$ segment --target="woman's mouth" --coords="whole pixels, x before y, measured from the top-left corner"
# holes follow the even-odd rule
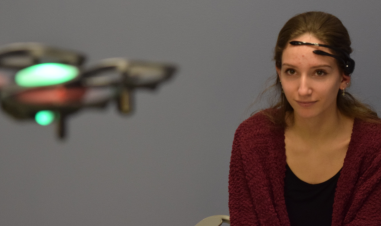
[[[313,105],[313,104],[317,102],[318,101],[310,102],[304,102],[296,101],[300,106],[305,107],[309,107]]]

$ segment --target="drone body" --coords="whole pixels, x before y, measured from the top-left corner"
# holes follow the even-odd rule
[[[135,90],[142,88],[154,89],[161,83],[171,78],[177,69],[174,65],[148,62],[144,61],[133,61],[123,58],[113,58],[104,60],[87,69],[82,68],[86,57],[81,53],[50,47],[36,43],[18,43],[8,45],[0,50],[0,68],[12,71],[12,80],[1,87],[1,106],[3,111],[17,120],[34,120],[41,125],[47,125],[53,122],[57,123],[57,134],[60,139],[66,138],[66,120],[68,116],[87,108],[103,109],[111,102],[116,102],[119,112],[123,114],[131,114],[133,110],[133,95]]]

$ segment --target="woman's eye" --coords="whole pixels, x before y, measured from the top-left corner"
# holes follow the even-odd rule
[[[297,72],[293,69],[288,69],[284,72],[286,72],[286,74],[293,75]]]
[[[323,76],[327,74],[324,70],[317,70],[316,73],[316,75],[321,76]]]

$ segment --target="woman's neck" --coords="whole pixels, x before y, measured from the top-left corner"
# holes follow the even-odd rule
[[[344,132],[347,127],[349,118],[340,113],[341,112],[337,109],[332,114],[321,115],[314,118],[303,118],[299,117],[295,113],[290,116],[294,118],[294,124],[286,128],[292,130],[294,134],[304,141],[311,144],[319,144],[324,143],[335,140],[340,133]]]

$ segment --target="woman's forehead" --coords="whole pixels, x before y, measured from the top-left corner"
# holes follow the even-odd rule
[[[310,51],[317,50],[321,50],[331,54],[333,54],[333,53],[330,48],[323,47],[319,46],[309,45],[291,45],[289,42],[294,41],[298,41],[310,43],[315,43],[328,45],[328,44],[317,38],[312,34],[310,33],[306,33],[292,39],[287,43],[285,50],[290,47],[308,47],[312,50]]]
[[[309,46],[303,45],[305,46],[295,46],[289,45],[284,51],[282,57],[282,65],[292,65],[297,66],[302,64],[305,65],[309,66],[324,65],[331,65],[329,66],[334,67],[338,64],[337,63],[334,58],[326,56],[324,56],[313,53],[313,50],[320,49],[322,50],[321,47]],[[324,50],[326,49],[325,47]]]
[[[332,51],[328,48],[319,46],[309,45],[292,45],[288,43],[282,54],[282,64],[289,64],[289,65],[306,62],[310,64],[327,64],[331,65],[336,64],[335,59],[331,57],[323,56],[313,53],[314,50],[321,50],[328,53],[332,54]],[[305,34],[289,41],[299,41],[313,43],[325,44],[320,40],[310,34]]]

